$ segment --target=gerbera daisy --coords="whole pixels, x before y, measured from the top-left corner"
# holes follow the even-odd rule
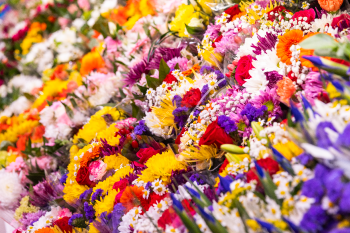
[[[269,116],[269,118],[274,116],[277,117],[281,115],[282,113],[282,111],[280,107],[279,102],[277,99],[276,89],[275,88],[271,89],[268,86],[265,91],[260,91],[260,94],[254,97],[251,101],[254,107],[259,108],[263,105],[265,105],[267,108]]]
[[[290,59],[292,57],[292,53],[290,50],[291,46],[299,44],[302,41],[303,37],[303,32],[300,30],[292,30],[282,35],[284,36],[281,36],[277,45],[277,55],[281,60],[283,62],[288,65],[291,65],[292,63]]]

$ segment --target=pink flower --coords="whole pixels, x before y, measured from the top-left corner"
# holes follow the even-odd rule
[[[321,75],[317,72],[311,72],[307,75],[304,88],[305,92],[305,98],[306,96],[307,100],[311,102],[311,104],[314,104],[314,100],[318,98],[321,94],[326,93],[323,88],[322,82],[319,77]]]
[[[88,0],[78,0],[78,6],[84,10],[84,11],[88,11],[90,8],[90,4]]]
[[[71,217],[72,215],[72,214],[68,208],[64,208],[60,211],[59,211],[58,215],[58,219],[65,217]]]
[[[128,127],[134,124],[135,122],[136,124],[137,119],[135,118],[127,118],[127,119],[117,122],[115,126],[116,128],[120,129]]]
[[[68,12],[72,14],[78,11],[78,7],[74,4],[70,4],[72,5],[69,5],[68,10]]]
[[[57,165],[57,161],[53,157],[46,155],[45,156],[35,157],[30,160],[32,166],[36,167],[36,163],[38,165],[40,169],[45,170],[52,170],[56,169]]]
[[[171,68],[169,69],[174,69],[177,63],[178,65],[179,63],[180,70],[183,71],[187,70],[188,68],[187,64],[188,62],[187,58],[181,57],[176,57],[172,59],[167,62],[167,65]]]
[[[118,47],[121,43],[119,41],[113,40],[109,35],[104,41],[107,48],[107,53],[112,53],[116,52]]]
[[[94,182],[95,182],[102,179],[106,172],[107,164],[102,161],[98,160],[96,161],[91,162],[88,168],[89,174],[89,179]]]
[[[58,20],[58,22],[62,29],[66,28],[70,21],[69,19],[63,17],[59,17]]]
[[[17,157],[15,161],[11,163],[6,167],[6,171],[11,172],[20,172],[21,183],[23,184],[31,182],[27,179],[26,175],[28,175],[28,167],[26,163],[24,161],[22,157]]]
[[[316,15],[314,10],[313,9],[310,9],[301,11],[295,13],[292,18],[293,20],[296,19],[301,22],[305,22],[304,17],[308,18],[307,19],[306,22],[310,24],[313,20],[314,21]],[[302,20],[299,19],[299,17],[302,17]]]

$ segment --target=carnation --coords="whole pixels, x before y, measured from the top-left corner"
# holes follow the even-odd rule
[[[19,200],[21,199],[21,195],[24,190],[24,188],[21,183],[21,180],[20,175],[14,172],[8,173],[5,169],[1,169],[0,172],[0,191],[1,195],[0,206],[3,207],[8,208],[12,208],[19,204]]]

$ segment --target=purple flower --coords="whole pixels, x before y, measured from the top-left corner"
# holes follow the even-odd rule
[[[208,25],[207,29],[204,35],[204,36],[209,35],[209,37],[212,41],[213,40],[220,36],[220,31],[221,25],[217,25],[211,24],[209,25]]]
[[[142,61],[133,66],[130,70],[130,71],[124,81],[127,85],[131,86],[133,85],[142,78],[142,74],[148,74],[148,72],[147,68],[148,64],[146,59],[143,59]]]
[[[283,75],[281,75],[276,71],[269,71],[271,72],[266,72],[264,73],[266,77],[266,78],[269,82],[267,86],[271,89],[274,88],[278,81],[282,80],[283,79]]]
[[[330,169],[324,165],[319,163],[319,164],[316,165],[315,170],[315,178],[316,178],[323,182],[327,178],[330,171]]]
[[[84,206],[85,215],[89,222],[90,224],[94,219],[95,215],[95,211],[92,205],[89,205],[87,201],[86,203],[85,201]]]
[[[81,194],[79,198],[80,201],[84,200],[89,198],[89,197],[93,191],[93,189],[91,188],[89,189],[88,189]]]
[[[320,232],[323,228],[323,224],[324,226],[327,222],[329,217],[328,216],[325,210],[323,210],[321,206],[317,205],[313,205],[305,214],[302,219],[300,223],[300,225],[306,232],[313,233]]]
[[[177,64],[179,65],[180,71],[184,71],[188,69],[187,65],[188,61],[187,58],[183,57],[176,57],[172,59],[167,62],[167,66],[168,65],[170,69],[174,69]]]
[[[342,228],[338,229],[334,229],[329,232],[330,233],[350,233],[350,228]]]
[[[340,134],[336,142],[337,145],[345,147],[350,147],[350,136],[349,138],[350,132],[350,124],[347,124],[344,130],[343,129],[343,133]]]
[[[307,197],[314,198],[317,203],[319,203],[321,200],[324,194],[324,189],[321,181],[315,178],[314,178],[307,181],[303,184],[302,191],[302,195],[306,196]]]
[[[250,122],[255,121],[259,118],[263,116],[266,110],[267,112],[268,108],[264,105],[259,108],[256,108],[250,103],[249,102],[241,112],[240,114],[243,116],[246,116]]]
[[[203,176],[197,173],[194,173],[190,178],[191,181],[194,182],[195,182],[196,180],[197,184],[202,185],[206,184],[206,182]]]
[[[328,128],[334,131],[335,132],[337,132],[337,130],[336,130],[331,122],[325,121],[327,122],[323,122],[319,123],[316,129],[316,136],[318,140],[317,143],[318,146],[322,148],[326,149],[333,146],[333,144],[329,138],[328,134],[325,129]]]
[[[27,228],[30,224],[31,226],[34,222],[38,221],[38,219],[46,214],[46,212],[42,210],[37,211],[39,212],[31,213],[23,213],[22,218],[21,217],[20,221],[24,228]]]
[[[67,176],[68,178],[68,173],[65,173],[60,179],[61,184],[65,184],[66,182]]]
[[[325,180],[325,186],[327,191],[327,195],[329,198],[333,203],[337,203],[338,200],[342,194],[342,190],[343,190],[345,185],[342,181],[343,175],[343,171],[339,169],[335,169],[330,172],[329,173]]]
[[[342,195],[340,199],[339,204],[340,212],[348,214],[350,213],[350,183],[349,183],[345,185]]]
[[[101,196],[103,192],[103,191],[102,189],[98,189],[92,194],[91,199],[91,203],[93,203],[97,200],[100,200]]]
[[[214,72],[214,68],[210,67],[212,66],[203,65],[200,69],[200,74],[203,75],[206,73]]]
[[[119,233],[118,227],[121,221],[121,219],[124,214],[125,207],[120,203],[117,203],[114,207],[112,214],[112,219],[113,233]]]
[[[251,47],[256,49],[253,52],[257,55],[261,55],[262,52],[266,52],[267,50],[271,50],[275,48],[275,45],[277,41],[277,36],[269,32],[267,32],[265,36],[266,37],[260,37],[262,36],[258,35],[259,43],[258,41],[257,45],[252,45]]]
[[[187,118],[188,118],[188,113],[186,113],[190,110],[186,107],[179,107],[175,109],[172,113],[174,116],[174,120],[180,127],[181,128],[185,126]]]
[[[174,105],[174,103],[175,103],[177,107],[181,106],[181,102],[182,100],[181,96],[177,95],[175,95],[172,100],[172,104]]]
[[[302,154],[296,157],[300,162],[301,164],[305,166],[306,165],[307,165],[314,160],[313,156],[310,156],[312,155],[306,153],[302,153]]]
[[[135,134],[138,135],[142,135],[146,133],[147,132],[149,132],[149,128],[145,125],[145,121],[143,120],[142,119],[139,123],[139,125],[135,126],[134,131]]]
[[[109,145],[106,139],[101,138],[102,147],[101,148],[101,154],[104,156],[109,156],[111,155],[118,154],[119,150],[120,149],[116,146],[113,146]]]
[[[150,61],[147,67],[148,70],[152,70],[154,69],[158,70],[159,68],[160,62],[162,58],[165,62],[167,62],[177,57],[182,57],[181,54],[182,47],[176,48],[168,48],[162,47],[156,49],[153,57]]]
[[[319,95],[320,94],[324,92],[322,82],[319,77],[320,75],[320,73],[316,72],[310,72],[306,77],[305,85],[304,86],[305,96],[313,105],[314,103],[314,101]]]
[[[202,103],[200,104],[204,105],[206,100],[209,95],[209,93],[206,93],[209,91],[209,87],[207,83],[206,85],[203,86],[201,90],[201,95],[203,99]]]
[[[196,109],[193,114],[196,118],[201,112],[200,110]]]
[[[83,214],[73,214],[69,220],[68,223],[71,226],[83,228],[87,226],[85,222]]]
[[[54,190],[46,180],[42,181],[44,182],[39,182],[38,184],[33,187],[33,192],[29,193],[30,199],[31,204],[35,206],[41,207],[45,207],[48,206],[49,202],[54,200],[60,197],[58,193]]]
[[[228,116],[224,115],[222,115],[218,117],[218,125],[223,128],[224,128],[225,132],[228,134],[234,132],[238,129],[236,124],[235,121],[231,120]]]
[[[219,84],[218,83],[218,88],[222,88],[222,87],[226,86],[227,82],[224,75],[218,70],[215,70],[214,72],[217,76],[217,80]]]

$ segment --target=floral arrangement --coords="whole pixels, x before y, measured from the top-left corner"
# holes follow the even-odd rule
[[[350,20],[348,0],[283,1],[279,0],[233,1],[196,0],[192,1],[139,0],[71,1],[25,1],[22,5],[12,0],[0,5],[0,129],[0,217],[15,228],[14,233],[59,233],[82,232],[96,233],[141,232],[198,232],[242,233],[264,232],[343,233],[350,232],[350,174],[349,170],[350,100],[349,74],[350,66]]]

